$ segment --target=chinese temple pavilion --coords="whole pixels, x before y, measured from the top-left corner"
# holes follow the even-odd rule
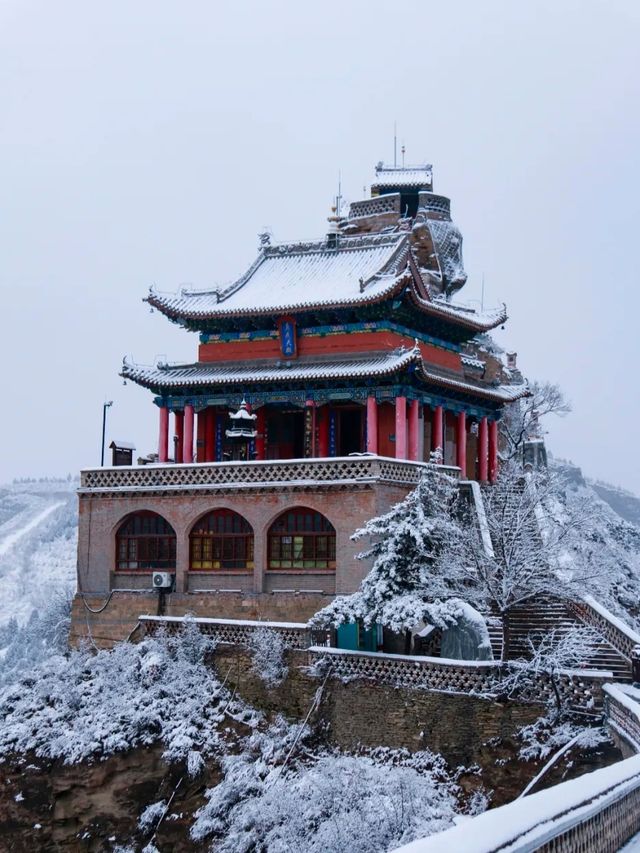
[[[162,568],[175,573],[175,609],[180,610],[180,595],[233,591],[243,604],[221,607],[222,598],[201,601],[200,612],[230,615],[240,612],[262,616],[294,615],[289,607],[278,610],[272,595],[287,592],[306,595],[309,600],[294,613],[304,618],[324,603],[321,597],[355,589],[367,567],[354,562],[350,535],[356,527],[403,496],[417,480],[421,466],[433,460],[447,466],[462,480],[490,481],[497,472],[498,422],[504,407],[528,391],[483,343],[483,334],[506,322],[506,308],[482,314],[454,299],[465,283],[461,234],[451,219],[449,198],[434,193],[431,166],[390,167],[377,164],[370,198],[350,204],[348,215],[331,214],[326,235],[316,242],[274,243],[263,233],[255,262],[229,286],[167,294],[151,289],[146,301],[173,322],[199,335],[198,357],[192,363],[143,366],[125,360],[121,375],[152,392],[159,422],[158,464],[84,471],[81,496],[79,588],[94,592],[149,585],[143,574]],[[272,596],[269,607],[259,596]]]

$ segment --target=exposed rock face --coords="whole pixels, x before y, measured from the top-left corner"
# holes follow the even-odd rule
[[[194,781],[188,780],[182,766],[168,766],[162,759],[162,749],[158,747],[118,754],[105,761],[69,766],[28,756],[0,764],[0,849],[9,850],[2,841],[10,838],[12,853],[32,853],[36,851],[112,851],[117,844],[131,844],[138,850],[147,844],[153,832],[141,833],[137,827],[139,816],[148,805],[169,798],[182,778],[170,815],[161,824],[154,842],[160,851],[191,851],[208,848],[191,842],[189,831],[193,813],[204,803],[204,790],[216,784],[218,778],[216,765],[208,767],[200,778]]]

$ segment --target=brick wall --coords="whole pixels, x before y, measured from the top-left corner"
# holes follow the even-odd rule
[[[353,532],[381,510],[403,498],[410,488],[383,484],[364,485],[344,491],[323,489],[261,493],[257,490],[226,495],[180,494],[151,495],[119,493],[81,496],[79,512],[78,570],[79,591],[104,593],[113,587],[143,589],[149,587],[149,573],[115,572],[115,537],[119,525],[132,512],[150,510],[163,516],[173,527],[177,540],[176,591],[182,593],[201,588],[238,589],[259,593],[265,589],[267,531],[271,524],[284,510],[298,506],[308,507],[323,514],[335,526],[337,562],[335,577],[307,571],[269,571],[269,589],[321,589],[328,593],[347,593],[355,590],[368,570],[365,564],[354,559],[361,547],[350,539]],[[189,572],[189,531],[202,515],[216,508],[229,508],[241,514],[253,527],[255,540],[254,571],[245,573],[216,571],[212,573]]]
[[[535,720],[541,713],[540,705],[511,703],[503,704],[462,694],[394,687],[367,680],[343,681],[331,677],[326,685],[316,721],[324,725],[329,742],[346,749],[384,746],[415,751],[427,748],[442,754],[453,767],[462,764],[468,766],[477,761],[487,741],[496,738],[508,741],[518,728]],[[293,720],[302,720],[308,712],[321,681],[306,672],[307,656],[306,652],[288,651],[289,675],[281,686],[268,688],[252,670],[252,660],[248,651],[236,647],[218,646],[213,662],[220,673],[245,701],[269,713],[281,713]]]

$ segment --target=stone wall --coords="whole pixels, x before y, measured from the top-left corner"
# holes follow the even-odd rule
[[[338,678],[328,678],[315,721],[322,723],[329,742],[347,750],[354,750],[360,746],[404,748],[414,751],[426,749],[441,753],[452,766],[474,764],[484,744],[495,738],[509,739],[516,729],[531,722],[540,715],[541,706],[533,704],[502,703],[457,693],[400,688],[366,679],[344,681]],[[282,713],[291,720],[303,720],[311,706],[322,679],[309,673],[307,652],[287,651],[288,676],[281,686],[268,687],[252,669],[252,657],[246,649],[221,645],[215,650],[214,663],[221,677],[227,681],[245,701],[267,712]]]

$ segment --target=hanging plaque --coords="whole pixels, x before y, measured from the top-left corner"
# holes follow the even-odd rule
[[[297,355],[297,341],[296,320],[292,317],[283,317],[278,321],[278,325],[281,353],[284,358],[295,358]]]

